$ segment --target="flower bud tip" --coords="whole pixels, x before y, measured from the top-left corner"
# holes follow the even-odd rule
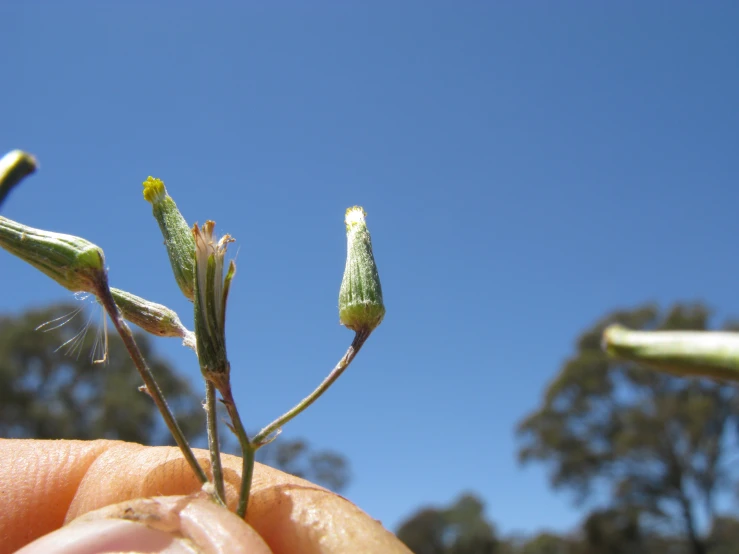
[[[150,176],[142,183],[144,188],[143,191],[144,198],[149,202],[153,204],[159,202],[165,198],[166,194],[166,189],[162,180]]]

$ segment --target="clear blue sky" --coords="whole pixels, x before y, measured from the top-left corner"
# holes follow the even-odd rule
[[[347,455],[354,475],[346,496],[391,528],[422,504],[447,503],[466,489],[480,493],[501,532],[570,529],[581,517],[568,496],[549,489],[545,468],[517,466],[514,425],[539,402],[543,389],[572,350],[576,335],[610,310],[650,301],[706,300],[722,316],[738,316],[739,158],[739,4],[732,2],[284,2],[278,3],[90,2],[2,2],[0,15],[3,85],[0,92],[0,151],[22,148],[38,156],[42,169],[12,194],[2,214],[30,225],[82,236],[105,248],[112,284],[173,307],[191,326],[191,309],[172,279],[159,231],[141,194],[141,183],[149,174],[162,178],[189,222],[211,220],[238,240],[238,270],[229,307],[229,348],[237,397],[250,428],[259,428],[311,390],[342,355],[353,334],[338,325],[337,296],[345,259],[344,209],[357,203],[366,207],[388,313],[347,375],[283,433]],[[71,297],[46,277],[0,251],[0,310],[15,312]],[[193,358],[174,341],[161,341],[161,351],[197,384],[199,373]]]

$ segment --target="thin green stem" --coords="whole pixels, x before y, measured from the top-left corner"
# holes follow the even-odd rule
[[[216,495],[222,504],[226,505],[226,499],[224,485],[223,471],[221,461],[217,423],[217,414],[216,391],[215,387],[212,382],[206,380],[206,407],[208,440],[213,478]]]
[[[277,431],[287,423],[302,412],[320,397],[340,376],[350,364],[366,341],[370,334],[368,331],[357,331],[353,340],[347,351],[332,371],[316,389],[290,410],[262,429],[254,438],[252,442],[257,448],[263,445],[272,434]]]
[[[238,505],[236,513],[243,519],[246,515],[253,474],[256,449],[253,442],[248,437],[248,435],[243,425],[231,392],[230,384],[226,384],[220,391],[222,396],[222,400],[226,408],[232,422],[232,430],[238,438],[242,452],[242,479]]]
[[[239,507],[243,506],[243,515],[239,510],[238,512],[241,517],[246,517],[250,492],[253,479],[255,460],[256,448],[250,443],[249,447],[243,452],[242,483],[240,495],[240,502]],[[243,496],[243,502],[241,499]]]
[[[148,393],[155,403],[186,460],[191,467],[199,481],[204,485],[208,480],[206,474],[195,457],[181,429],[175,419],[162,393],[144,359],[130,329],[123,318],[112,296],[105,273],[97,285],[96,295],[112,321],[142,378]]]

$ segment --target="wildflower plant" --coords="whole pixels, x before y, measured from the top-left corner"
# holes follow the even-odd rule
[[[236,272],[235,261],[226,262],[227,246],[235,240],[228,235],[217,238],[214,221],[190,227],[167,192],[162,180],[150,177],[143,182],[145,199],[152,204],[152,211],[162,234],[176,283],[186,298],[194,303],[194,332],[187,329],[176,312],[164,306],[122,290],[110,287],[103,249],[81,238],[33,228],[0,216],[0,247],[37,268],[70,291],[93,294],[103,307],[120,336],[144,383],[140,389],[152,398],[187,462],[205,490],[221,505],[227,505],[218,438],[217,401],[223,402],[230,421],[226,424],[236,436],[242,451],[242,479],[236,513],[242,517],[246,516],[256,451],[276,437],[282,427],[318,399],[348,367],[372,332],[381,322],[385,314],[382,291],[363,209],[357,206],[348,209],[345,218],[347,237],[347,261],[339,295],[340,322],[355,333],[352,343],[334,368],[317,388],[292,408],[250,437],[244,427],[232,393],[226,343],[226,311],[230,286]],[[126,321],[156,336],[177,337],[196,353],[205,385],[208,440],[212,480],[201,466],[173,415],[142,354]],[[0,207],[11,189],[36,169],[35,158],[17,149],[0,159]]]

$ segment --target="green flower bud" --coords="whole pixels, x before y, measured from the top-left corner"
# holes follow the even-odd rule
[[[347,234],[347,259],[339,296],[339,307],[340,323],[357,332],[370,333],[380,324],[385,314],[382,292],[379,276],[373,255],[370,236],[365,220],[366,214],[360,206],[347,209],[345,219]]]
[[[195,243],[192,232],[173,200],[167,193],[163,181],[150,177],[142,183],[144,187],[143,194],[145,199],[153,205],[153,214],[162,232],[173,272],[179,287],[185,296],[192,301],[194,297],[195,251]]]
[[[611,356],[642,363],[658,370],[684,377],[705,377],[724,380],[739,381],[739,333],[732,332],[706,331],[637,331],[615,324],[606,328],[603,334],[603,348]]]
[[[31,228],[0,216],[0,246],[9,252],[32,265],[67,289],[74,292],[83,291],[96,294],[106,277],[104,255],[102,249],[86,240],[78,237]]]
[[[189,332],[181,322],[176,312],[163,305],[148,301],[138,296],[116,288],[111,288],[111,293],[124,318],[135,325],[152,334],[163,337],[177,337],[187,339]]]
[[[12,188],[16,186],[22,179],[31,174],[36,170],[37,164],[35,158],[31,155],[19,150],[13,150],[0,159],[0,204],[2,204]]]
[[[207,220],[201,230],[196,223],[192,231],[196,246],[196,269],[194,311],[195,332],[197,343],[197,349],[201,370],[205,378],[213,382],[219,390],[228,385],[230,366],[226,355],[225,323],[226,305],[231,281],[235,273],[235,264],[231,260],[224,278],[224,265],[227,245],[234,240],[227,234],[219,239],[214,232],[215,223]]]

